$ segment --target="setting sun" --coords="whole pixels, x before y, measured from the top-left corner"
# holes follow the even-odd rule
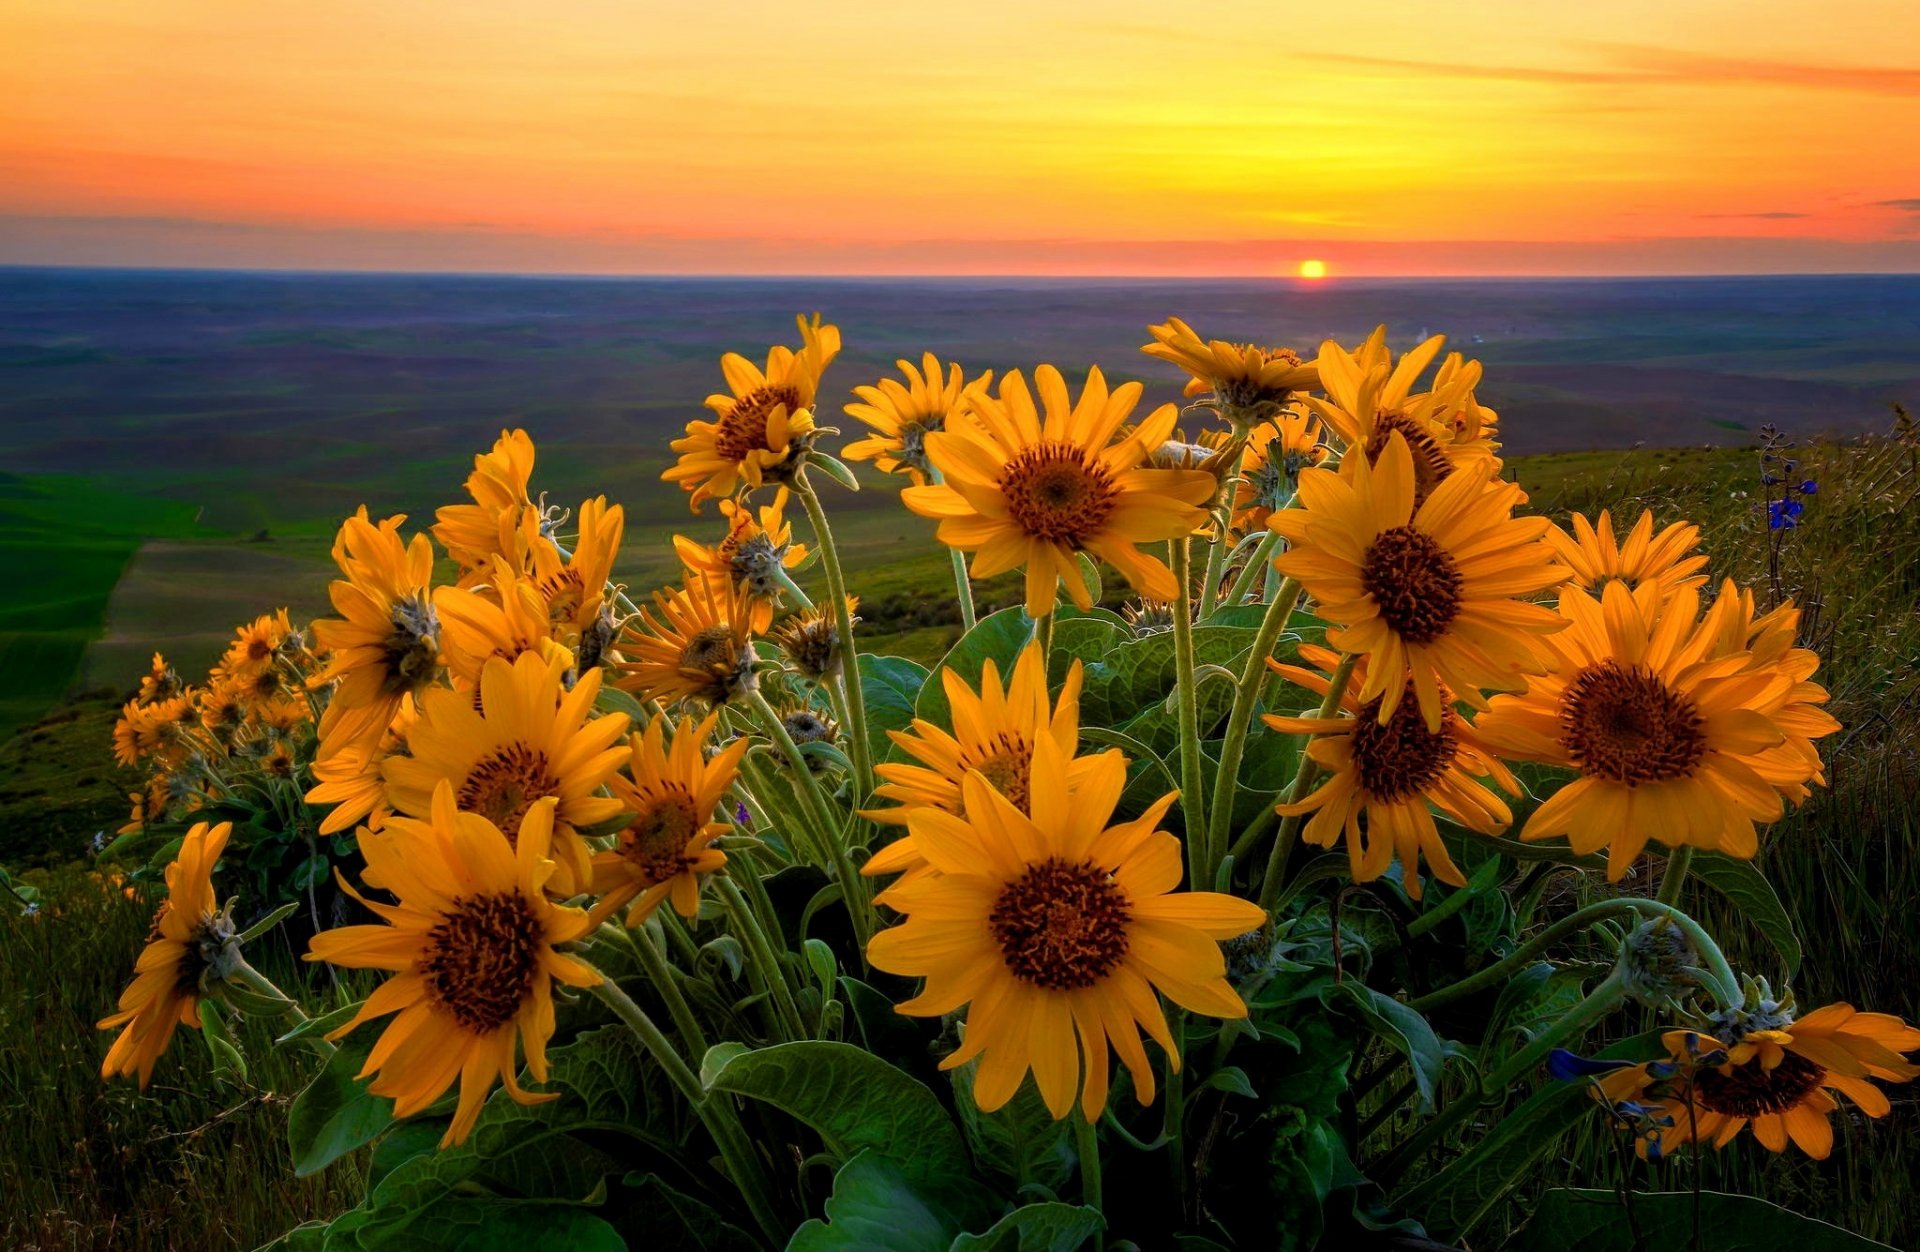
[[[1317,259],[1306,259],[1299,264],[1298,274],[1301,279],[1316,280],[1324,279],[1328,273],[1328,267],[1324,261]]]

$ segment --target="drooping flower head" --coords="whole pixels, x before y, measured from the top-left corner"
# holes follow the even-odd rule
[[[1545,666],[1540,640],[1564,626],[1554,611],[1522,599],[1553,587],[1567,577],[1543,539],[1546,519],[1513,517],[1515,497],[1510,485],[1466,473],[1447,478],[1417,507],[1413,455],[1396,432],[1373,465],[1358,458],[1351,473],[1309,468],[1300,475],[1301,508],[1276,513],[1271,524],[1291,546],[1275,563],[1282,573],[1298,579],[1329,623],[1328,643],[1343,651],[1367,656],[1367,678],[1358,698],[1365,703],[1383,696],[1377,716],[1384,723],[1398,709],[1404,690],[1415,697],[1430,731],[1441,729],[1445,687],[1453,697],[1482,708],[1481,691],[1511,689]]]
[[[986,390],[993,377],[991,370],[966,383],[961,365],[949,363],[943,383],[941,362],[929,351],[919,367],[904,359],[895,362],[907,382],[884,377],[875,384],[854,387],[859,402],[845,406],[845,412],[870,427],[873,433],[845,447],[844,454],[849,460],[872,461],[883,473],[907,473],[916,485],[927,483],[930,467],[925,448],[925,436],[941,431],[964,412],[970,401],[970,393]]]
[[[752,630],[763,634],[771,624],[775,608],[786,585],[783,571],[799,567],[809,554],[806,545],[793,543],[791,523],[783,515],[790,494],[785,486],[778,488],[771,503],[755,509],[729,498],[721,501],[719,507],[727,523],[727,532],[718,544],[710,547],[678,534],[672,537],[675,549],[690,576],[728,583],[743,583],[753,605]]]
[[[536,453],[533,441],[524,429],[503,430],[489,452],[476,455],[465,485],[473,503],[447,506],[437,509],[433,535],[460,566],[462,585],[488,568],[494,555],[504,555],[518,568],[528,556],[523,538],[526,521],[538,512],[529,494]]]
[[[1271,420],[1253,426],[1243,452],[1234,493],[1232,521],[1241,534],[1266,529],[1270,515],[1292,504],[1297,492],[1298,475],[1305,469],[1319,464],[1328,456],[1319,423],[1299,408],[1288,407]]]
[[[1483,743],[1443,691],[1441,726],[1429,730],[1416,699],[1406,696],[1384,723],[1377,716],[1379,697],[1362,702],[1356,693],[1366,687],[1365,661],[1354,669],[1335,718],[1263,716],[1267,726],[1280,733],[1314,735],[1306,754],[1320,765],[1327,781],[1297,804],[1276,806],[1281,815],[1313,814],[1302,831],[1306,843],[1330,848],[1344,836],[1354,882],[1378,880],[1397,856],[1408,895],[1417,900],[1422,896],[1418,864],[1423,857],[1437,879],[1462,887],[1467,882],[1440,839],[1434,811],[1466,829],[1495,835],[1511,822],[1511,811],[1487,781],[1512,796],[1520,793],[1518,782]],[[1306,645],[1299,653],[1319,671],[1269,660],[1270,668],[1299,686],[1325,696],[1340,658],[1325,649]]]
[[[135,977],[119,998],[118,1011],[98,1022],[99,1029],[123,1028],[102,1063],[102,1077],[137,1076],[141,1088],[147,1087],[158,1058],[165,1052],[178,1025],[200,1029],[199,1005],[205,994],[204,978],[221,976],[215,964],[234,937],[232,925],[222,914],[211,883],[212,872],[231,835],[231,822],[210,826],[202,821],[188,831],[173,862],[166,868],[167,897],[156,914],[152,935],[137,961]]]
[[[807,679],[816,682],[832,679],[841,673],[847,650],[840,636],[838,616],[829,606],[821,605],[791,615],[774,630],[769,637],[795,672]],[[859,597],[847,596],[846,605],[850,624],[858,625]]]
[[[1578,854],[1610,848],[1609,879],[1618,881],[1651,838],[1669,847],[1695,846],[1749,859],[1757,853],[1756,824],[1774,821],[1782,812],[1781,783],[1760,770],[1790,761],[1776,752],[1786,737],[1770,715],[1790,697],[1797,679],[1786,663],[1762,663],[1745,651],[1714,657],[1711,634],[1699,622],[1697,592],[1684,588],[1662,602],[1652,585],[1632,594],[1618,581],[1607,584],[1599,601],[1574,587],[1562,590],[1558,608],[1570,627],[1550,641],[1556,660],[1548,672],[1529,678],[1522,692],[1495,697],[1477,724],[1482,738],[1504,757],[1574,768],[1580,775],[1544,801],[1521,830],[1523,841],[1566,835]]]
[[[344,886],[387,924],[340,927],[314,936],[307,958],[343,967],[381,970],[392,974],[329,1039],[339,1039],[371,1019],[394,1014],[358,1076],[372,1079],[368,1091],[395,1100],[394,1115],[407,1118],[428,1108],[458,1080],[459,1100],[441,1147],[464,1142],[497,1080],[519,1104],[557,1099],[557,1093],[529,1093],[517,1081],[521,1049],[533,1080],[547,1081],[546,1045],[555,1028],[552,982],[588,988],[602,980],[593,969],[555,949],[586,934],[592,925],[584,910],[554,905],[545,890],[557,867],[548,857],[558,801],[551,796],[527,806],[511,839],[485,817],[458,809],[452,784],[437,783],[424,821],[395,816],[385,832],[360,841],[368,866],[367,882],[393,892],[393,905],[367,899],[343,881]]]
[[[328,835],[346,831],[363,822],[371,831],[380,831],[392,810],[387,798],[383,761],[405,750],[407,735],[418,715],[413,696],[404,697],[393,721],[374,748],[357,747],[311,763],[309,771],[314,783],[304,797],[309,804],[333,806],[319,825],[318,834]]]
[[[461,810],[482,815],[511,838],[530,809],[545,797],[558,801],[551,822],[551,854],[557,863],[552,884],[564,897],[585,889],[590,880],[589,849],[578,831],[618,815],[619,801],[596,795],[626,755],[616,745],[630,723],[625,713],[591,716],[601,683],[600,670],[582,675],[570,691],[563,687],[566,661],[527,653],[511,663],[498,658],[488,660],[481,673],[478,709],[472,695],[436,687],[418,696],[419,718],[407,733],[408,756],[388,756],[381,763],[389,803],[396,812],[417,818],[427,816],[436,789],[444,782],[451,786]]]
[[[1115,438],[1144,390],[1135,382],[1110,390],[1098,368],[1092,369],[1076,404],[1057,368],[1043,364],[1034,371],[1039,403],[1018,370],[1003,376],[997,395],[976,392],[968,421],[927,436],[928,453],[945,482],[904,489],[902,500],[912,512],[939,520],[938,537],[950,547],[973,553],[972,576],[982,579],[1025,566],[1027,612],[1036,617],[1053,611],[1062,579],[1074,604],[1090,608],[1093,599],[1075,559],[1078,552],[1109,563],[1142,593],[1171,601],[1179,591],[1166,565],[1136,545],[1188,536],[1204,522],[1219,480],[1200,469],[1149,469],[1149,458],[1171,434],[1177,415],[1173,405],[1162,406],[1125,437]]]
[[[812,319],[796,318],[804,346],[797,352],[783,345],[771,348],[764,371],[740,354],[727,353],[720,364],[730,392],[710,395],[706,402],[716,420],[690,422],[685,437],[672,441],[680,459],[661,476],[691,493],[690,504],[695,513],[707,497],[731,497],[742,483],[753,489],[788,475],[796,452],[810,444],[815,426],[813,410],[821,375],[841,349],[839,328],[822,324],[817,312]]]
[[[153,759],[163,768],[170,768],[184,760],[191,749],[185,738],[186,726],[196,718],[193,695],[191,691],[143,704],[136,698],[125,705],[113,728],[114,757],[121,765],[131,767],[146,759]]]
[[[752,649],[754,606],[742,585],[704,578],[690,578],[680,587],[654,592],[654,609],[641,605],[639,616],[643,628],[629,626],[619,639],[622,655],[616,687],[669,706],[688,700],[711,707],[737,697],[753,679],[754,657]]]
[[[512,663],[526,653],[561,662],[570,669],[575,659],[571,650],[554,640],[549,602],[534,580],[519,575],[506,557],[491,557],[491,574],[472,588],[442,587],[435,590],[433,601],[441,626],[443,656],[452,686],[459,692],[477,691],[485,664],[495,657]]]
[[[720,715],[715,710],[696,726],[690,718],[681,718],[667,745],[661,717],[649,722],[644,733],[629,737],[626,774],[614,774],[609,785],[628,819],[615,838],[615,848],[593,855],[593,891],[602,897],[592,910],[596,920],[611,916],[632,901],[625,918],[628,926],[639,926],[662,901],[670,898],[676,911],[690,919],[697,915],[699,879],[725,866],[726,854],[710,844],[729,829],[728,821],[714,819],[749,744],[744,735],[735,738],[709,761],[704,749]]]
[[[1141,347],[1142,353],[1174,364],[1191,375],[1183,391],[1188,397],[1212,396],[1208,403],[1241,429],[1270,416],[1296,396],[1319,385],[1318,363],[1305,361],[1291,349],[1231,343],[1220,340],[1203,341],[1182,319],[1170,317],[1166,323],[1148,327],[1154,341]]]
[[[185,687],[177,672],[157,650],[153,655],[148,673],[142,676],[136,703],[144,704],[151,703],[180,694]]]
[[[601,627],[607,589],[624,531],[624,509],[599,496],[582,503],[577,515],[577,533],[571,553],[564,556],[553,541],[538,535],[538,522],[529,520],[526,541],[530,578],[545,604],[551,639],[581,655],[583,665],[590,668],[599,656],[586,641]]]
[[[1375,463],[1396,434],[1407,444],[1413,460],[1416,505],[1423,502],[1443,481],[1461,469],[1486,480],[1497,476],[1500,466],[1495,444],[1484,438],[1458,440],[1453,415],[1462,410],[1475,375],[1461,370],[1448,376],[1446,389],[1414,394],[1412,387],[1445,342],[1442,336],[1432,337],[1408,352],[1394,365],[1385,342],[1384,326],[1356,351],[1350,352],[1330,340],[1322,345],[1318,362],[1325,398],[1309,397],[1304,401],[1343,445],[1342,472],[1351,475],[1361,463]]]
[[[1598,596],[1606,582],[1619,580],[1631,591],[1648,583],[1658,587],[1663,596],[1679,589],[1705,585],[1707,557],[1697,551],[1700,531],[1693,523],[1675,522],[1655,533],[1652,510],[1644,510],[1623,541],[1616,539],[1609,510],[1601,509],[1595,522],[1577,513],[1571,517],[1572,534],[1555,526],[1547,533],[1559,559],[1572,571],[1571,584]]]
[[[879,900],[905,915],[905,923],[873,936],[867,954],[877,969],[925,980],[921,994],[897,1007],[904,1015],[938,1016],[966,1009],[961,1046],[940,1063],[947,1070],[978,1058],[972,1094],[982,1110],[995,1111],[1010,1099],[1031,1070],[1044,1103],[1057,1119],[1067,1116],[1079,1091],[1082,1115],[1096,1121],[1108,1101],[1110,1050],[1117,1051],[1143,1104],[1154,1098],[1154,1075],[1138,1034],[1143,1029],[1167,1051],[1169,1066],[1181,1063],[1156,992],[1191,1012],[1222,1018],[1244,1018],[1247,1008],[1227,981],[1219,942],[1260,928],[1266,915],[1253,903],[1215,892],[1175,892],[1183,873],[1180,842],[1156,828],[1177,796],[1163,796],[1136,820],[1108,825],[1125,784],[1125,765],[1117,753],[1097,757],[1098,769],[1070,798],[1065,757],[1044,736],[1032,762],[1031,814],[1021,811],[976,771],[962,782],[966,818],[929,807],[915,808],[907,819],[913,837],[938,872],[896,883]]]
[[[330,583],[329,596],[340,617],[316,619],[312,627],[316,640],[328,651],[326,668],[312,680],[314,686],[334,685],[319,727],[321,760],[353,747],[372,747],[391,723],[403,696],[423,690],[438,674],[441,630],[429,594],[433,562],[432,544],[423,533],[404,544],[399,534],[404,515],[389,517],[375,527],[363,506],[341,529],[332,556],[346,577]]]

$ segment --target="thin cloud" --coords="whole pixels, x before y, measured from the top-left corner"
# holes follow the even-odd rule
[[[1321,52],[1312,53],[1312,61],[1459,79],[1557,85],[1649,85],[1710,86],[1736,83],[1761,84],[1898,97],[1920,97],[1920,69],[1864,65],[1848,65],[1726,57],[1675,49],[1616,43],[1587,44],[1612,64],[1590,68],[1573,68],[1521,65],[1485,65]]]
[[[1696,218],[1705,220],[1724,219],[1765,220],[1794,220],[1805,219],[1812,216],[1808,213],[1793,211],[1762,211],[1758,212],[1720,213],[1695,214]]]
[[[1893,199],[1874,202],[1873,207],[1891,208],[1914,214],[1920,214],[1920,197],[1914,198]]]

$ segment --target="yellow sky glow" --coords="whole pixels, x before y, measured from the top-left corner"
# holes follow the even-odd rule
[[[1646,0],[1559,6],[1527,1],[1165,4],[1157,0],[976,0],[966,5],[703,3],[363,0],[284,6],[245,0],[0,0],[0,261],[671,272],[1292,274],[1311,256],[1338,274],[1920,268],[1920,5],[1882,0]]]

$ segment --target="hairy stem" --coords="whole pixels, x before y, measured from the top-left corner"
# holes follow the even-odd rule
[[[1226,855],[1232,812],[1239,784],[1238,776],[1250,725],[1267,670],[1267,661],[1301,596],[1300,584],[1289,579],[1264,615],[1237,686],[1221,749],[1221,757],[1210,807],[1207,878],[1195,886],[1209,887],[1220,860]]]
[[[1176,667],[1176,695],[1180,736],[1179,757],[1181,791],[1180,800],[1186,838],[1189,887],[1196,890],[1210,888],[1208,830],[1204,814],[1202,765],[1198,723],[1196,669],[1193,635],[1189,537],[1183,536],[1170,542],[1171,568],[1178,589],[1173,608],[1173,627]]]
[[[1271,849],[1259,897],[1260,907],[1271,910],[1284,884],[1285,872],[1304,819],[1297,815],[1283,818]],[[1344,654],[1330,680],[1328,691],[1317,714],[1320,720],[1330,719],[1339,709],[1358,659],[1357,654]],[[1285,804],[1295,804],[1308,794],[1318,775],[1318,766],[1308,755],[1304,744],[1297,771],[1284,799]]]

